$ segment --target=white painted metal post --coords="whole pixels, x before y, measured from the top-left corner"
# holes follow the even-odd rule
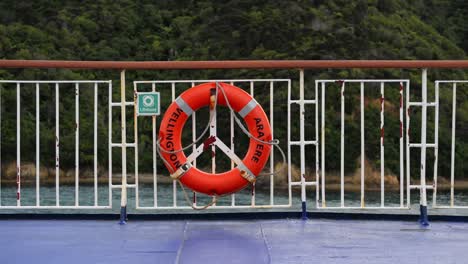
[[[196,140],[197,135],[196,130],[196,114],[195,110],[192,114],[192,142],[195,142]],[[192,195],[192,202],[195,207],[197,203],[197,199],[196,194],[193,190]],[[193,143],[192,152],[195,152],[197,147],[195,143],[194,145]],[[197,162],[196,157],[193,162],[193,166],[196,167]],[[196,83],[192,82],[190,87],[194,87]],[[177,196],[174,197],[177,198]],[[213,204],[214,206],[216,205],[214,204]],[[175,181],[174,182],[175,184]]]
[[[39,83],[36,83],[36,206],[40,206],[40,128],[39,124],[40,120],[40,102]]]
[[[409,98],[410,94],[410,87],[408,82],[406,85],[406,129],[405,133],[406,141],[406,177],[407,207],[410,208],[411,206],[411,202],[410,193],[411,195],[410,184],[411,177],[410,170],[410,139],[409,135],[410,131],[409,124],[410,126],[410,107],[409,102],[410,102]]]
[[[254,82],[252,81],[250,81],[250,94],[253,98],[254,96]]]
[[[453,82],[453,87],[452,108],[452,128],[451,135],[452,139],[451,144],[451,161],[450,182],[450,207],[454,207],[454,187],[455,165],[455,144],[456,138],[455,140],[456,124],[456,104],[457,84]]]
[[[420,181],[421,187],[420,204],[421,216],[420,221],[421,225],[425,226],[429,225],[428,221],[427,212],[427,208],[426,185],[426,152],[427,144],[426,146],[427,136],[427,69],[423,69],[422,72],[422,113],[421,136],[421,177]]]
[[[158,203],[157,198],[157,153],[157,149],[156,141],[157,143],[156,132],[157,134],[156,127],[156,117],[154,114],[152,117],[152,136],[153,166],[153,191],[154,203],[154,207],[157,207]],[[152,83],[152,92],[155,92],[155,83]]]
[[[59,197],[60,192],[59,188],[60,188],[59,180],[60,166],[60,152],[59,147],[60,143],[59,134],[59,85],[57,82],[55,85],[56,96],[55,99],[55,110],[56,114],[55,118],[56,124],[55,128],[56,140],[56,192],[56,206],[60,206],[60,195]]]
[[[212,137],[217,137],[217,109],[213,108],[209,107],[209,108],[211,120],[209,132],[210,132],[209,136]],[[211,162],[212,160],[211,167],[211,173],[214,174],[216,173],[216,155],[212,155]],[[215,144],[212,144],[211,149],[212,153],[216,153],[216,148]],[[231,139],[233,136],[233,127],[231,127]],[[233,151],[234,146],[231,142],[231,151]],[[217,91],[214,95],[214,96],[218,97],[218,95]],[[232,164],[232,160],[231,163],[231,168],[233,167]],[[191,87],[195,86],[193,83]],[[232,201],[232,195],[231,197],[231,203]],[[195,204],[195,198],[194,200],[194,206]],[[194,199],[195,197],[195,192],[194,194]],[[209,95],[212,96],[212,94]],[[233,140],[230,141],[232,142]]]
[[[321,104],[321,175],[322,181],[321,180],[322,187],[321,185],[322,196],[321,194],[322,202],[322,207],[326,207],[325,186],[325,84],[323,81],[321,84],[321,99],[322,97]]]
[[[304,105],[304,71],[302,68],[300,71],[299,95],[300,113],[300,164],[301,190],[302,212],[302,219],[305,220],[307,219],[306,200],[306,192],[305,187],[306,189],[305,176],[305,144],[304,117],[305,112]]]
[[[94,205],[98,207],[98,170],[97,166],[98,162],[97,158],[98,154],[98,121],[97,123],[98,115],[98,84],[94,82],[94,156]]]
[[[112,209],[112,130],[112,84],[113,83],[109,82],[108,89],[108,140],[108,184],[109,194],[108,192],[109,205]]]
[[[341,207],[344,207],[344,135],[345,131],[344,127],[345,109],[344,90],[345,92],[345,83],[343,80],[341,88],[341,124],[340,145],[340,193]]]
[[[231,150],[234,154],[234,127],[232,116],[231,117],[231,125],[230,123],[231,131]],[[256,182],[252,183],[251,200],[251,206],[255,206],[255,183]],[[254,95],[254,83],[252,82],[250,82],[250,93],[253,98]],[[233,194],[232,197],[232,201],[231,205],[234,206],[235,204],[235,194]],[[234,164],[231,160],[231,169],[233,168],[233,164]]]
[[[21,116],[20,109],[20,83],[17,83],[17,105],[16,103],[17,109],[17,198],[17,206],[21,206],[21,154],[21,150],[20,145],[21,147],[20,128],[20,120]]]
[[[210,134],[208,135],[216,137],[217,135],[217,121],[216,119],[217,115],[215,111],[217,110],[215,109],[210,109],[211,120],[210,129]],[[211,173],[214,174],[216,173],[216,157],[214,154],[211,159]],[[214,144],[211,147],[211,151],[214,153],[216,150],[216,148]],[[231,143],[231,151],[233,147]],[[217,95],[218,94],[214,95],[217,96]]]
[[[173,207],[177,207],[177,182],[175,181],[173,181]],[[172,103],[175,99],[175,84],[173,81],[171,84],[171,95]],[[193,118],[192,121],[193,123]]]
[[[137,90],[136,83],[134,83],[133,92],[134,117],[134,130],[133,128],[134,134],[134,164],[135,186],[135,200],[136,208],[140,207],[139,206],[139,164],[138,159],[139,161],[138,154],[138,125],[137,104]]]
[[[1,170],[2,164],[1,153],[2,129],[1,130],[2,124],[1,120],[2,109],[2,99],[1,94],[2,86],[0,86],[0,207],[1,205],[1,181],[2,175]]]
[[[315,153],[316,165],[315,163],[316,171],[316,208],[320,207],[319,206],[320,194],[319,190],[320,174],[320,168],[319,149],[320,145],[319,136],[318,107],[319,98],[317,97],[319,96],[318,91],[318,85],[316,81],[315,83],[315,88],[314,93],[315,93],[314,97],[315,101],[315,142],[316,140],[315,149]]]
[[[126,97],[125,70],[122,70],[120,78],[121,84],[121,90],[120,88],[121,96],[121,127],[122,161],[122,180],[121,201],[120,224],[126,224],[127,216],[126,208],[127,206],[127,177],[126,150],[127,146],[126,139]]]
[[[433,196],[433,208],[437,207],[437,192],[438,184],[437,186],[438,170],[438,151],[439,147],[438,143],[439,139],[439,131],[438,133],[439,127],[439,82],[436,82],[435,85],[435,125],[434,123],[435,128],[435,132],[434,136],[435,140],[434,157],[434,175]]]
[[[233,154],[234,152],[235,145],[234,142],[235,135],[234,124],[234,117],[232,113],[230,113],[230,149]],[[251,196],[251,205],[254,206],[256,201],[255,200],[255,181],[252,185]],[[236,201],[235,199],[235,195],[234,193],[231,197],[231,205],[234,206],[235,206]],[[231,161],[231,170],[234,169],[235,165],[234,161],[232,159]],[[252,82],[250,88],[253,93],[253,84]],[[229,84],[234,85],[233,81]]]
[[[271,172],[270,179],[270,205],[274,205],[274,174],[273,176],[274,170],[274,149],[272,146],[271,150],[270,159],[270,174]],[[274,138],[274,108],[273,110],[274,104],[274,94],[273,89],[274,91],[274,85],[272,81],[270,81],[270,125],[272,129],[271,130],[271,137]]]
[[[364,115],[364,82],[360,82],[360,112],[361,134],[361,169],[360,173],[361,189],[361,208],[365,208],[365,136]]]
[[[381,100],[380,98],[381,104],[381,110],[380,115],[381,121],[380,130],[381,134],[380,141],[380,151],[381,161],[380,165],[381,195],[381,207],[384,207],[384,194],[385,190],[384,167],[385,156],[384,147],[384,103],[385,99],[384,94],[384,82],[381,82]]]
[[[291,172],[292,174],[291,167],[291,128],[291,83],[292,82],[288,81],[288,89],[287,94],[288,92],[288,99],[287,97],[288,102],[287,107],[287,133],[288,139],[287,146],[288,150],[287,154],[288,164],[288,196],[289,204],[293,203],[292,202],[292,198],[291,177]],[[251,88],[251,93],[253,97],[253,88],[252,88]],[[251,82],[251,86],[252,87],[252,83]]]
[[[400,83],[399,97],[400,101],[399,117],[400,127],[400,136],[399,140],[400,146],[400,207],[403,207],[404,199],[404,183],[403,185],[404,177],[404,146],[403,133],[404,135],[403,126],[403,88],[403,83]]]
[[[79,125],[80,127],[79,120],[79,84],[75,82],[75,123],[76,121],[75,130],[75,206],[79,206]]]

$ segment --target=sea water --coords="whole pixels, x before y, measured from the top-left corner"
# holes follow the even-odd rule
[[[79,186],[79,206],[109,206],[109,189],[107,185],[99,184],[97,190],[97,204],[95,204],[95,187],[91,185]],[[162,207],[170,207],[174,206],[173,184],[159,184],[157,190],[157,206]],[[140,185],[138,193],[139,207],[151,207],[155,206],[154,195],[153,185]],[[39,190],[40,206],[56,206],[57,190],[55,186],[41,186]],[[58,194],[60,206],[75,206],[75,186],[66,186],[60,186]],[[17,205],[16,196],[16,188],[12,186],[2,186],[0,197],[2,206],[13,206]],[[36,186],[22,186],[21,191],[21,206],[36,206]],[[269,189],[257,189],[254,201],[256,205],[271,205],[272,195]],[[370,207],[381,207],[381,191],[366,191],[365,196],[365,206]],[[235,205],[252,205],[252,189],[249,187],[235,195]],[[400,207],[400,194],[398,190],[385,192],[384,201],[386,207]],[[326,207],[340,207],[341,197],[339,191],[326,191]],[[345,192],[344,198],[346,207],[360,207],[360,192]],[[273,204],[278,205],[288,205],[288,191],[280,189],[273,192]],[[456,205],[468,206],[468,191],[456,191],[454,196]],[[450,191],[440,191],[437,196],[437,204],[442,206],[450,204]],[[176,190],[176,206],[190,206],[178,184]],[[300,188],[294,188],[292,194],[292,208],[300,208],[301,203],[300,196]],[[129,209],[136,207],[136,193],[134,188],[128,188],[128,205]],[[307,201],[310,208],[315,208],[315,188],[307,188]],[[112,193],[112,203],[114,209],[118,209],[120,205],[120,189],[114,189]],[[210,202],[212,197],[201,194],[196,194],[197,205],[201,206]],[[231,195],[218,198],[217,206],[230,206],[233,199]],[[411,200],[414,205],[419,204],[419,192],[415,190],[411,194]],[[432,205],[432,191],[428,189],[428,205]],[[186,191],[191,202],[194,196],[191,191]],[[406,197],[403,204],[406,206]]]

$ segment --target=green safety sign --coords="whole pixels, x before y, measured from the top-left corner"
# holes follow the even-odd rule
[[[160,93],[158,92],[138,92],[137,95],[137,115],[142,116],[149,116],[160,115]]]

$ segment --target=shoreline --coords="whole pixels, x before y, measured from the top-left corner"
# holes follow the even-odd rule
[[[359,182],[349,181],[345,181],[345,192],[360,192],[361,186]],[[340,182],[333,178],[327,181],[326,188],[327,191],[340,191],[341,187]],[[148,185],[153,185],[153,174],[139,174],[139,184]],[[439,177],[438,190],[443,191],[450,190],[450,181],[445,178]],[[75,186],[75,177],[62,177],[58,180],[61,186]],[[455,190],[468,191],[468,180],[455,180]],[[16,179],[6,178],[8,179],[2,178],[0,182],[0,187],[16,187]],[[44,177],[44,179],[40,179],[40,183],[41,187],[46,186],[55,187],[55,178],[52,179]],[[165,185],[172,184],[172,179],[168,176],[158,176],[158,184]],[[28,177],[28,179],[22,179],[21,183],[23,187],[35,186],[35,178]],[[84,177],[79,179],[79,185],[94,185],[94,178]],[[380,185],[370,184],[366,184],[365,191],[375,192],[380,191]],[[256,183],[258,189],[269,189],[269,181],[260,181]],[[385,184],[385,191],[399,191],[399,185],[391,184]],[[280,190],[288,190],[286,183],[282,181],[275,183],[275,189]],[[98,176],[98,184],[108,184],[108,175]],[[113,184],[119,185],[121,181],[121,174],[113,175]],[[132,185],[135,181],[135,177],[131,174],[126,180]],[[432,182],[428,182],[428,185],[432,185]],[[416,178],[411,180],[416,181]]]

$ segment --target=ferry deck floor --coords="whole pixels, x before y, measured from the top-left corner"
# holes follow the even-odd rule
[[[421,228],[418,223],[413,221],[355,220],[336,220],[315,218],[304,221],[297,219],[253,220],[174,220],[132,221],[125,225],[119,225],[117,221],[105,220],[0,220],[0,263],[56,263],[65,264],[80,263],[135,263],[139,264],[152,263],[239,263],[243,264],[252,263],[389,263],[395,264],[412,263],[468,263],[468,222],[432,222],[428,228]]]

